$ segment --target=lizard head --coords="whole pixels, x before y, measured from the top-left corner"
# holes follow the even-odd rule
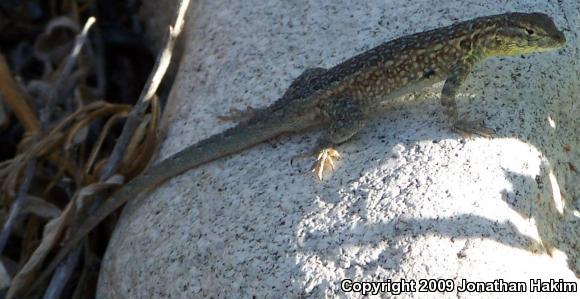
[[[488,48],[489,54],[496,55],[516,55],[528,53],[549,51],[565,47],[566,39],[563,32],[559,31],[552,19],[548,15],[540,13],[509,13],[502,16],[503,20],[502,25],[498,26],[492,39],[489,43]]]

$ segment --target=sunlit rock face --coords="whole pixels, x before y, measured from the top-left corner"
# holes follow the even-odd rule
[[[165,115],[165,129],[159,160],[234,124],[217,120],[232,108],[263,107],[275,101],[301,72],[312,67],[330,67],[392,38],[446,25],[462,20],[509,11],[540,11],[551,15],[567,36],[568,46],[560,51],[489,60],[475,68],[457,98],[460,110],[485,119],[487,125],[497,131],[495,138],[464,138],[449,131],[439,103],[440,83],[397,100],[393,108],[370,122],[354,139],[338,147],[343,158],[323,182],[316,180],[310,172],[313,159],[295,159],[296,155],[310,151],[322,132],[316,131],[294,136],[285,136],[233,156],[190,170],[130,204],[125,210],[109,246],[101,271],[98,294],[100,298],[139,297],[313,297],[362,294],[355,292],[345,294],[344,280],[381,282],[438,278],[450,279],[455,290],[463,280],[471,282],[525,282],[529,292],[530,279],[579,281],[579,183],[577,171],[580,163],[578,111],[580,44],[576,35],[580,21],[574,14],[580,7],[574,0],[559,4],[552,1],[485,3],[465,3],[458,7],[457,1],[335,1],[331,4],[313,1],[233,1],[196,1],[188,17],[184,55]],[[419,297],[420,293],[406,292],[408,296]]]

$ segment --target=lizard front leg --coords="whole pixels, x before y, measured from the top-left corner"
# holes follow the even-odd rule
[[[327,134],[321,138],[319,142],[317,159],[312,169],[317,178],[322,179],[324,171],[329,168],[334,169],[334,159],[340,159],[340,153],[333,148],[334,145],[340,144],[348,140],[358,132],[364,125],[364,115],[358,104],[350,100],[331,100],[331,103],[324,108],[324,112],[329,116],[329,124]]]
[[[452,130],[463,135],[470,135],[474,134],[486,137],[494,136],[494,132],[492,129],[488,128],[483,125],[483,120],[467,120],[467,113],[459,117],[457,106],[455,99],[458,90],[466,79],[471,69],[467,64],[461,64],[455,68],[450,76],[445,81],[441,94],[441,103],[444,109],[444,112],[447,117]]]

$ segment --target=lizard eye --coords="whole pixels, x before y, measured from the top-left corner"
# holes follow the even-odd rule
[[[531,29],[525,29],[528,35],[534,35],[535,33],[535,31]]]

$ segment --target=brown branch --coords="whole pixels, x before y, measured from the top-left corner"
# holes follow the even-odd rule
[[[22,89],[10,73],[9,69],[4,56],[0,53],[0,93],[4,94],[4,99],[7,105],[27,132],[36,132],[41,128],[40,123],[36,113],[33,109],[27,94]],[[73,171],[70,163],[57,154],[56,153],[49,155],[49,160],[58,165],[62,165],[69,172]]]
[[[40,130],[40,124],[37,116],[29,102],[27,96],[21,89],[19,85],[10,73],[9,69],[4,56],[0,53],[0,92],[4,95],[4,99],[7,105],[12,111],[25,129],[27,131],[31,132]]]
[[[13,228],[17,221],[25,205],[26,197],[27,193],[32,181],[32,179],[36,169],[36,159],[33,159],[28,162],[24,176],[24,178],[22,182],[17,193],[17,196],[11,207],[9,215],[2,228],[0,235],[0,252],[2,252]]]
[[[50,121],[51,112],[57,99],[61,97],[63,91],[62,87],[69,78],[76,63],[81,50],[87,39],[89,30],[96,21],[95,17],[90,16],[86,22],[80,34],[76,37],[74,46],[64,65],[63,69],[60,76],[56,82],[53,90],[46,104],[46,108],[41,115],[41,120],[43,121],[43,125],[47,125]],[[59,298],[63,288],[69,279],[73,269],[76,265],[80,256],[81,250],[79,248],[73,251],[74,254],[68,256],[66,262],[59,266],[55,274],[52,278],[48,287],[43,298]]]
[[[177,38],[183,29],[185,21],[185,14],[189,5],[189,0],[182,0],[176,13],[175,24],[169,27],[169,31],[165,38],[164,42],[165,46],[159,54],[153,69],[141,94],[137,103],[128,118],[121,134],[114,148],[110,158],[105,167],[101,175],[101,180],[105,180],[116,172],[124,155],[128,145],[150,101],[156,93],[160,83],[164,76],[171,60],[173,51]]]
[[[100,180],[104,181],[118,170],[119,164],[123,157],[133,134],[138,125],[140,119],[144,113],[148,104],[155,94],[161,81],[165,74],[171,60],[172,54],[177,38],[183,29],[185,21],[185,15],[189,6],[189,0],[182,0],[179,5],[175,19],[175,24],[169,27],[169,31],[164,41],[165,46],[158,56],[153,70],[139,98],[138,102],[130,114],[126,122],[122,132],[104,169],[100,176]],[[74,243],[66,248],[62,248],[30,288],[27,293],[32,293],[68,255],[70,251],[76,249],[76,244]],[[101,200],[96,200],[89,212],[93,213],[97,208]]]
[[[45,104],[45,108],[41,112],[40,118],[43,126],[43,130],[47,129],[50,122],[51,114],[57,100],[62,97],[63,87],[70,77],[82,48],[85,43],[88,36],[88,32],[96,20],[94,17],[89,17],[80,34],[76,37],[74,46],[72,50],[64,64],[63,68],[51,91]]]
[[[86,23],[82,32],[77,36],[73,50],[66,61],[60,76],[55,85],[55,86],[48,99],[46,108],[41,112],[41,123],[37,129],[42,133],[48,132],[50,117],[54,103],[59,96],[59,91],[70,75],[76,63],[76,60],[82,47],[86,41],[88,31],[95,21],[95,17],[90,17]],[[15,222],[20,214],[24,206],[26,197],[37,165],[37,158],[35,157],[28,162],[26,173],[19,189],[17,197],[12,205],[10,214],[3,227],[0,236],[0,250],[2,250]],[[59,288],[63,287],[68,278],[55,282],[53,290],[49,287],[46,294],[55,293],[60,293]]]

